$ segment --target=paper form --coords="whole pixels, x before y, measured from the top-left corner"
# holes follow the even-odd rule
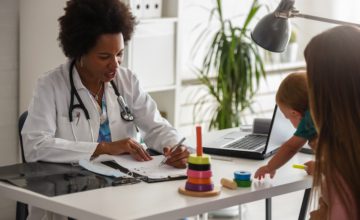
[[[113,160],[121,166],[128,169],[130,171],[154,179],[171,177],[186,176],[186,169],[178,169],[173,167],[166,164],[159,166],[159,163],[164,159],[163,155],[156,156],[152,156],[153,159],[149,161],[137,161],[129,155],[102,155],[95,161],[99,161]]]

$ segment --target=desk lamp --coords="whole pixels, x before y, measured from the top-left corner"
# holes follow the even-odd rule
[[[360,28],[360,24],[353,23],[336,20],[320,17],[305,14],[301,14],[294,6],[295,0],[282,0],[279,4],[275,11],[263,17],[258,23],[255,27],[251,34],[251,36],[255,43],[267,50],[274,52],[283,52],[285,49],[289,41],[291,32],[291,26],[290,22],[288,18],[299,17],[319,21],[337,24],[359,26]]]

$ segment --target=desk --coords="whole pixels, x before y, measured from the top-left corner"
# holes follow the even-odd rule
[[[184,186],[185,180],[149,184],[143,183],[132,185],[117,186],[53,197],[48,197],[4,183],[0,182],[0,194],[15,200],[29,204],[58,213],[79,219],[157,219],[176,219],[194,215],[267,198],[300,190],[311,188],[312,180],[304,171],[291,168],[293,163],[303,163],[313,158],[311,155],[298,153],[291,161],[278,170],[274,179],[269,179],[259,182],[255,180],[251,188],[240,188],[236,190],[223,189],[220,195],[215,197],[205,198],[188,197],[177,193],[178,186]],[[212,170],[214,174],[213,180],[216,185],[220,185],[220,179],[223,177],[232,178],[234,170],[246,170],[254,173],[258,167],[266,163],[268,159],[263,161],[257,161],[253,160],[232,158],[232,161],[228,161],[215,159],[212,160]],[[223,134],[223,131],[203,135],[209,141]]]

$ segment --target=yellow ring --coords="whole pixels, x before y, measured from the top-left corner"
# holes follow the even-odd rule
[[[188,159],[188,162],[194,164],[210,164],[210,156],[205,154],[201,155],[203,156],[198,156],[195,154],[191,154]]]

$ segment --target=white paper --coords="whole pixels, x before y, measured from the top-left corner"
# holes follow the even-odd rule
[[[79,161],[79,165],[84,168],[92,172],[103,175],[108,176],[119,177],[124,176],[128,176],[119,170],[115,169],[105,165],[100,162],[96,161],[92,161],[94,162],[84,159],[80,160]]]
[[[156,156],[152,156],[153,159],[149,161],[137,161],[129,155],[120,155],[116,156],[112,155],[101,155],[96,161],[114,160],[121,166],[128,169],[130,171],[154,179],[166,178],[171,177],[186,176],[186,169],[181,169],[175,168],[166,164],[159,166],[164,157],[163,155]]]

